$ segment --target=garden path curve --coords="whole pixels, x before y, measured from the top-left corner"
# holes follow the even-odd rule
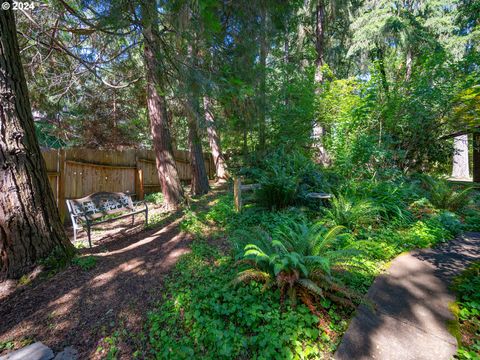
[[[334,358],[340,360],[374,359],[385,360],[393,359],[397,360],[406,359],[440,360],[451,359],[456,352],[457,342],[454,336],[447,330],[447,323],[455,318],[449,309],[449,304],[455,300],[455,296],[448,288],[452,278],[459,274],[473,261],[480,260],[480,233],[465,233],[454,240],[432,249],[417,250],[397,257],[392,263],[387,273],[376,278],[367,295],[373,306],[361,305],[343,338]]]

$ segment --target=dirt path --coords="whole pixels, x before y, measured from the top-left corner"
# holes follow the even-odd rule
[[[0,301],[0,343],[5,341],[25,339],[42,342],[57,352],[68,346],[72,346],[79,351],[79,359],[93,359],[100,358],[106,354],[97,350],[104,337],[111,335],[114,329],[122,328],[131,334],[140,332],[147,309],[151,308],[154,302],[161,298],[162,284],[165,275],[172,267],[181,255],[189,251],[188,246],[190,239],[187,235],[179,232],[177,219],[172,215],[166,226],[156,230],[140,231],[142,227],[138,225],[136,233],[114,235],[107,238],[102,244],[80,252],[98,257],[97,265],[89,271],[83,271],[77,266],[72,266],[48,279],[18,288]],[[120,351],[120,358],[132,358],[133,344],[121,344]]]
[[[393,261],[387,273],[377,278],[368,292],[368,298],[374,305],[374,309],[363,305],[359,307],[335,355],[336,360],[378,359],[387,360],[417,359],[430,360],[450,360],[456,352],[457,346],[456,338],[448,332],[447,322],[455,319],[449,308],[449,304],[455,300],[455,296],[449,291],[448,287],[453,277],[462,272],[471,262],[480,260],[480,233],[468,233],[437,248],[416,251],[400,256]]]

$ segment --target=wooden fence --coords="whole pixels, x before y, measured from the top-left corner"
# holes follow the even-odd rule
[[[96,150],[79,148],[80,149],[46,150],[42,152],[47,168],[50,183],[62,217],[63,218],[66,211],[65,200],[83,197],[91,193],[100,191],[119,192],[128,192],[135,195],[139,199],[143,199],[144,194],[160,191],[161,189],[156,168],[155,157],[153,150],[138,150],[132,149],[120,151]],[[188,151],[174,151],[174,156],[181,181],[190,181],[192,177]],[[213,178],[216,174],[212,154],[204,154],[206,168],[209,178]]]

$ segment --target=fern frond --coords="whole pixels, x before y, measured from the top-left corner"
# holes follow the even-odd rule
[[[297,282],[299,284],[307,290],[316,295],[322,297],[324,297],[323,291],[316,283],[309,279],[307,279],[301,278],[303,279],[298,279]]]
[[[239,273],[233,282],[234,284],[245,283],[252,282],[250,281],[255,281],[261,283],[266,283],[270,280],[270,276],[268,273],[255,269],[248,269]]]

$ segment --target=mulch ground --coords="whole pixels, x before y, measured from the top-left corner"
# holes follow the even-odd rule
[[[33,341],[40,341],[57,352],[68,346],[73,346],[79,353],[79,359],[97,359],[105,357],[105,338],[111,335],[117,329],[122,329],[126,340],[119,343],[119,358],[130,359],[138,344],[131,334],[141,334],[147,313],[162,296],[162,284],[166,275],[182,254],[188,252],[191,239],[188,235],[180,232],[178,226],[179,218],[178,214],[171,214],[162,227],[150,230],[143,230],[143,218],[139,215],[133,228],[121,222],[115,229],[107,234],[96,232],[93,249],[81,249],[80,254],[89,254],[97,257],[97,264],[93,269],[85,271],[76,265],[72,265],[49,278],[37,279],[26,285],[18,285],[0,288],[0,343],[13,340],[17,346]]]

